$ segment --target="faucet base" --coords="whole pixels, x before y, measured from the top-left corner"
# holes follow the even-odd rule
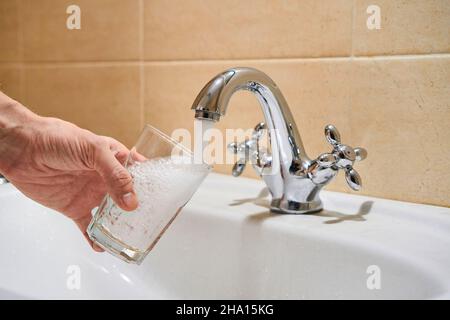
[[[306,202],[306,203],[291,201],[284,201],[281,199],[272,199],[270,207],[270,210],[275,213],[284,214],[309,214],[318,212],[323,209],[322,202],[320,201]]]

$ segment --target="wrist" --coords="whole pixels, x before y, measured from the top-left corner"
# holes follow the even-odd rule
[[[27,138],[30,138],[30,129],[41,118],[19,103],[0,92],[0,173],[7,174],[13,166],[14,161],[18,159],[16,158],[27,148]]]
[[[39,117],[28,109],[18,102],[8,97],[0,92],[0,129],[10,129],[22,126],[26,126],[34,121],[38,120]]]

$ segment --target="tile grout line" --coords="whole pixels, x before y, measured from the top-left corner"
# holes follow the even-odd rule
[[[355,26],[356,8],[356,0],[353,0],[352,3],[352,12],[351,31],[351,48],[350,57],[353,58],[354,58],[354,34]]]
[[[139,98],[140,100],[140,126],[139,131],[143,128],[145,124],[145,83],[144,60],[144,5],[143,0],[139,0],[139,53],[140,57],[139,66],[140,88],[139,90],[140,94]]]
[[[350,64],[350,70],[351,76],[353,76],[354,68],[354,64],[355,58],[354,53],[354,49],[356,21],[356,0],[352,0],[352,11],[351,32],[351,48],[349,64]],[[351,123],[351,110],[353,103],[353,90],[354,86],[351,85],[348,89],[348,100],[347,119],[350,129],[350,134],[352,134],[352,129],[353,127]]]
[[[24,45],[24,35],[23,12],[23,5],[22,1],[18,1],[17,19],[18,23],[18,33],[17,35],[18,39],[19,51],[19,64],[18,68],[19,70],[19,76],[20,76],[19,80],[20,96],[21,102],[25,103],[26,99],[25,94],[26,96],[26,82],[25,65],[24,60],[25,62]]]
[[[145,65],[160,64],[209,64],[220,63],[243,62],[257,63],[266,62],[270,63],[279,62],[309,62],[332,61],[343,61],[358,60],[362,61],[367,60],[407,60],[422,59],[445,58],[450,58],[450,53],[434,53],[430,54],[413,54],[391,55],[365,56],[348,56],[326,57],[277,58],[241,59],[216,59],[194,60],[147,60],[143,59],[131,60],[91,61],[46,61],[0,62],[0,66],[6,66],[17,67],[21,65],[27,68],[46,67],[63,67],[116,66],[137,66],[141,64]]]

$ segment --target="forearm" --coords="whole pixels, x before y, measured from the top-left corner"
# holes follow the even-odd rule
[[[32,121],[38,118],[38,116],[22,105],[18,102],[9,97],[0,91],[0,130],[13,128],[19,126],[23,126]]]
[[[27,145],[25,140],[20,138],[24,136],[18,132],[27,130],[25,129],[35,121],[41,118],[29,110],[18,102],[8,97],[0,91],[0,173],[6,174],[6,173],[11,167],[14,161]]]

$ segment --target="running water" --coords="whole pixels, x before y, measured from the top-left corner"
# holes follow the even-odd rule
[[[209,163],[208,159],[205,159],[204,155],[204,151],[210,141],[205,139],[205,135],[208,131],[214,127],[214,121],[195,119],[194,122],[194,163],[198,164],[203,163],[207,163],[212,166],[212,163]]]
[[[110,201],[111,207],[101,219],[100,226],[112,237],[136,251],[145,252],[153,247],[181,209],[192,196],[208,173],[210,168],[206,165],[200,165],[192,164],[190,158],[172,156],[168,157],[151,159],[143,162],[139,162],[127,167],[134,180],[134,186],[139,202],[138,208],[131,212],[125,212]]]

